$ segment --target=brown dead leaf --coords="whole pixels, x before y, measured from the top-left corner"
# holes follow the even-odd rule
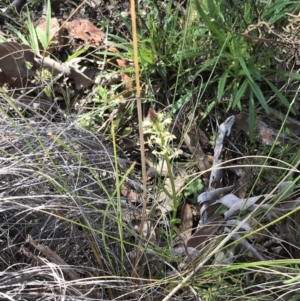
[[[192,125],[184,135],[184,140],[190,151],[192,155],[192,157],[197,166],[200,171],[204,171],[209,169],[210,167],[211,169],[211,164],[209,161],[208,157],[204,152],[200,145],[199,140],[199,135],[198,135],[196,127]],[[206,172],[203,176],[204,178],[208,179],[210,175],[210,172]]]
[[[68,30],[69,36],[84,41],[86,45],[89,45],[96,48],[102,45],[103,45],[104,39],[105,39],[105,35],[97,28],[87,19],[76,19],[67,23],[63,26]]]
[[[117,53],[121,53],[120,52],[116,47],[112,46],[110,46],[107,50],[111,52]]]
[[[128,73],[121,73],[122,80],[123,84],[123,86],[125,89],[126,90],[130,90],[132,87],[133,86],[131,78]],[[128,62],[124,59],[117,59],[118,66],[121,68],[127,68],[128,66]]]
[[[34,61],[35,56],[30,46],[24,44],[20,44],[16,42],[4,42],[0,44],[0,67],[4,73],[12,77],[18,78],[22,78],[34,75],[35,74],[34,70],[36,70],[36,64],[35,59]],[[29,69],[27,68],[27,62],[31,64],[33,68]]]
[[[290,130],[294,135],[299,136],[300,134],[300,120],[293,118],[289,116],[286,118],[286,116],[279,111],[270,107],[270,114],[276,118],[281,126],[286,119],[286,124],[285,123],[286,128]],[[300,112],[300,102],[295,100],[294,105],[296,111]]]
[[[50,39],[51,39],[49,47],[50,46],[58,46],[62,44],[63,42],[63,40],[60,29],[60,25],[57,18],[56,19],[55,17],[50,19]],[[46,18],[42,17],[36,22],[36,28],[40,28],[45,34],[46,32]]]
[[[276,135],[277,135],[277,131],[268,126],[267,124],[261,121],[259,121],[258,124],[258,131],[257,138],[267,145],[271,145],[274,143]]]
[[[28,235],[28,239],[27,240],[32,246],[43,254],[50,262],[55,263],[55,264],[60,266],[64,266],[64,272],[73,280],[79,279],[80,277],[76,270],[72,269],[58,254],[53,251],[47,246],[40,244],[34,240],[31,236],[32,235]]]
[[[291,249],[293,249],[293,252],[295,257],[293,258],[299,258],[300,256],[300,211],[298,210],[285,219],[281,225],[280,230],[280,237],[289,244]]]
[[[2,86],[6,86],[8,88],[22,88],[26,84],[26,80],[25,80],[21,78],[12,77],[2,72],[0,72],[0,83]]]
[[[256,129],[255,136],[257,141],[265,143],[267,145],[272,145],[274,142],[277,136],[279,137],[277,143],[281,143],[286,141],[286,139],[291,139],[283,133],[278,134],[280,128],[284,119],[281,113],[274,109],[270,108],[270,114],[266,120],[270,119],[273,121],[273,125],[271,125],[271,122],[265,122],[261,120],[257,119],[256,122]],[[234,123],[235,128],[249,134],[248,114],[244,112],[235,115],[235,125]],[[290,130],[294,134],[296,138],[295,140],[298,140],[297,136],[300,136],[300,122],[292,118],[288,117],[284,126],[285,128]],[[276,125],[276,128],[273,126]]]
[[[251,170],[249,167],[245,167],[237,166],[231,169],[231,170],[235,172],[235,173],[239,178],[236,184],[236,188],[235,195],[240,198],[245,198],[248,191],[248,189],[251,183],[251,176],[252,178]]]
[[[90,85],[95,83],[94,81],[85,75],[79,70],[77,68],[71,67],[71,76],[74,81],[77,90],[78,90],[82,88],[88,87]]]
[[[121,73],[121,79],[123,83],[123,88],[124,86],[125,90],[128,90],[132,89],[133,85],[130,75],[131,74],[125,73]],[[127,68],[128,66],[128,62],[127,60],[123,58],[118,58],[120,59],[116,59],[116,61],[119,67],[122,68]],[[120,52],[116,47],[110,46],[108,49],[108,51],[115,53],[120,53]]]
[[[136,202],[140,200],[140,194],[139,194],[133,190],[128,188],[127,186],[123,184],[121,187],[121,195],[127,199],[128,200],[134,202]]]
[[[240,130],[246,133],[247,134],[249,133],[248,116],[248,114],[244,112],[238,113],[240,114],[235,115],[235,120],[234,127],[238,130]]]
[[[276,133],[276,131],[270,127],[265,123],[261,121],[256,121],[257,130],[256,135],[256,139],[261,142],[263,142],[267,145],[272,145],[275,139]],[[244,112],[242,112],[236,115],[235,116],[235,122],[234,126],[239,130],[241,130],[247,134],[249,134],[248,114]]]
[[[187,247],[191,247],[200,250],[202,249],[204,244],[215,235],[218,229],[222,226],[223,222],[223,218],[222,217],[218,217],[213,220],[209,222],[205,225],[201,227],[188,239],[187,243]]]
[[[128,67],[127,66],[126,61],[125,59],[119,59],[115,60],[117,61],[119,67],[124,68]]]
[[[187,240],[191,237],[193,224],[193,213],[191,207],[188,203],[185,202],[182,207],[181,212],[181,219],[182,231],[180,235],[185,244],[186,244]]]
[[[165,188],[168,193],[168,194],[166,192],[162,191],[158,198],[158,202],[159,204],[158,208],[160,209],[162,213],[166,213],[172,210],[173,204],[174,206],[174,201],[169,195],[172,196],[172,188],[171,181],[168,177],[165,182]],[[187,173],[183,170],[180,170],[174,181],[175,188],[175,192],[178,193],[183,186],[184,186],[186,177],[187,177]]]
[[[51,58],[47,57],[48,58],[45,57],[41,58],[37,58],[36,61],[39,65],[45,68],[46,68],[55,74],[60,74],[66,76],[68,76],[73,79],[77,90],[78,89],[84,88],[92,84],[95,84],[95,82],[84,74],[78,69],[72,65],[72,61],[67,64],[59,62],[56,61]]]

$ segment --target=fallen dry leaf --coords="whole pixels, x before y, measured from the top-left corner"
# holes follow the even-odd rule
[[[89,45],[96,48],[102,45],[103,45],[104,39],[105,39],[105,35],[87,19],[76,19],[66,23],[64,26],[67,30],[69,34],[69,36],[74,38],[79,39],[85,42],[85,45]]]
[[[162,213],[166,213],[172,210],[172,208],[174,205],[174,200],[169,196],[172,196],[172,187],[169,177],[165,182],[165,188],[168,193],[162,191],[159,196],[157,202],[159,203],[158,207],[161,211]],[[187,176],[187,174],[184,170],[180,170],[174,181],[175,191],[177,194],[180,190],[185,184],[185,180]]]
[[[239,177],[239,178],[236,184],[236,188],[235,195],[240,198],[245,198],[249,188],[252,182],[251,181],[252,176],[250,167],[245,167],[237,166],[230,169]]]
[[[132,82],[130,75],[126,73],[121,73],[122,81],[123,83],[123,87],[127,90],[131,89],[133,85]],[[118,59],[116,60],[120,68],[124,68],[128,67],[128,62],[124,59]]]
[[[208,240],[213,238],[217,231],[223,224],[223,219],[222,217],[218,217],[213,220],[209,222],[205,225],[200,227],[190,238],[187,242],[187,247],[191,247],[200,250],[202,249],[204,245]]]
[[[221,155],[223,148],[223,142],[225,138],[225,136],[229,136],[231,131],[232,125],[233,125],[235,121],[235,117],[233,116],[229,116],[218,128],[218,135],[215,143],[214,154],[213,164],[213,168],[210,175],[209,184],[209,190],[213,189],[218,188],[223,186],[222,180],[223,174],[223,169],[219,168],[219,167],[223,161],[223,159]]]
[[[268,145],[272,145],[275,141],[278,134],[284,118],[281,113],[274,109],[270,108],[270,119],[277,120],[277,124],[276,128],[275,128],[263,121],[258,119],[256,121],[256,128],[255,137],[258,142],[262,142]],[[234,123],[235,128],[249,134],[248,114],[244,112],[235,115],[235,125]],[[286,120],[285,128],[290,130],[293,135],[294,133],[295,141],[298,141],[298,137],[300,134],[300,122],[292,118],[288,117]],[[279,138],[276,143],[281,143],[287,139],[291,139],[282,132],[279,134]]]
[[[51,40],[49,45],[47,46],[58,46],[62,44],[63,43],[63,39],[61,35],[60,29],[60,25],[57,18],[56,19],[55,17],[50,19],[50,38]],[[36,22],[36,29],[39,28],[46,34],[46,18],[42,17]]]
[[[8,88],[21,88],[25,86],[26,82],[27,81],[22,78],[20,78],[12,77],[8,75],[3,72],[0,72],[0,83],[2,86],[6,86]]]
[[[60,74],[66,76],[68,76],[73,79],[77,90],[78,89],[84,88],[90,85],[95,83],[94,81],[85,75],[78,69],[72,65],[72,61],[68,62],[68,64],[64,63],[58,62],[48,57],[46,58],[47,57],[41,58],[41,57],[36,59],[36,62],[41,66],[42,66],[46,68],[54,74]]]
[[[199,135],[197,132],[196,126],[191,126],[186,132],[184,135],[184,140],[190,151],[192,155],[192,157],[194,161],[197,165],[198,169],[203,172],[211,168],[211,164],[209,161],[208,157],[204,152],[199,142]],[[203,174],[204,178],[208,179],[210,175],[210,171]]]
[[[76,270],[72,269],[57,253],[53,251],[47,246],[40,244],[33,239],[31,235],[28,235],[28,237],[27,241],[36,249],[42,254],[51,262],[60,266],[65,266],[64,271],[72,280],[79,279],[80,277]]]
[[[180,234],[180,235],[186,245],[187,240],[191,237],[193,224],[193,213],[191,207],[188,203],[185,202],[182,207],[181,212],[181,219],[182,231]]]
[[[123,184],[121,187],[121,195],[127,199],[128,200],[132,202],[136,202],[140,201],[141,197],[140,198],[140,194],[133,190],[129,188],[125,185]]]
[[[37,66],[35,60],[34,61],[35,55],[30,46],[24,44],[20,44],[16,42],[4,42],[0,44],[0,67],[4,73],[12,77],[18,78],[22,78],[34,75]],[[31,70],[27,68],[27,63],[30,63],[32,66]]]
[[[91,79],[89,78],[81,72],[81,71],[74,67],[71,67],[71,77],[74,81],[77,90],[78,90],[82,88],[88,87],[90,85],[96,83]]]

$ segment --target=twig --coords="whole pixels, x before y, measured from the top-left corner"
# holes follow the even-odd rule
[[[28,239],[27,239],[29,243],[43,254],[49,261],[58,265],[68,267],[69,265],[59,256],[54,252],[47,246],[43,246],[43,245],[37,243],[31,236],[32,235],[28,235]],[[78,273],[70,268],[67,268],[63,270],[72,280],[80,279],[80,277]]]
[[[136,92],[137,104],[139,127],[140,144],[141,160],[142,170],[143,192],[143,205],[141,222],[140,229],[140,234],[142,237],[143,233],[144,225],[146,217],[147,193],[147,182],[146,159],[145,153],[144,142],[143,129],[142,122],[143,124],[142,108],[141,99],[139,74],[138,53],[137,28],[136,23],[135,0],[131,0],[131,9],[132,31],[133,40],[134,56],[134,61],[136,81]],[[139,247],[136,254],[134,272],[137,277],[137,271],[136,273],[137,266],[141,258],[140,251]]]

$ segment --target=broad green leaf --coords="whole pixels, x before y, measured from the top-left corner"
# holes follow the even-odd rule
[[[289,79],[293,79],[300,80],[300,74],[291,72],[287,72],[279,70],[276,73],[280,76],[285,78],[287,79],[291,78]]]
[[[283,281],[284,284],[291,284],[295,282],[299,282],[300,278],[300,274],[298,274],[298,275],[290,279]]]
[[[184,49],[184,51],[177,53],[179,54],[175,56],[174,62],[178,62],[182,60],[196,58],[198,58],[202,56],[208,55],[208,54],[207,50],[192,51],[186,52]]]
[[[215,57],[205,62],[202,66],[195,74],[196,77],[198,75],[202,72],[208,69],[210,68],[208,67],[214,67],[214,66],[217,62],[218,61],[218,57]]]
[[[244,19],[247,24],[251,24],[252,20],[251,11],[251,4],[249,1],[245,3],[244,6]]]
[[[218,21],[224,21],[224,18],[221,12],[220,8],[221,6],[220,1],[216,0],[204,0],[203,3],[203,7],[207,7],[206,8],[211,18],[214,18],[218,20]]]
[[[172,113],[176,113],[183,105],[191,99],[192,95],[192,91],[187,91],[184,95],[173,104],[172,109]]]
[[[39,54],[40,52],[39,44],[37,34],[34,27],[33,22],[32,22],[30,13],[27,7],[27,20],[26,22],[29,33],[29,40],[30,44],[29,44],[35,52]]]
[[[248,79],[249,84],[251,88],[251,89],[259,101],[260,103],[267,113],[269,112],[269,110],[268,105],[264,96],[260,88],[255,81],[254,81],[244,60],[241,56],[238,56],[238,59],[246,76]]]

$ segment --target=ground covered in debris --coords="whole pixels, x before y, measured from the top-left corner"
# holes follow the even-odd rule
[[[300,228],[299,166],[300,106],[298,94],[299,87],[300,3],[281,0],[268,1],[252,0],[155,1],[142,0],[135,4],[125,1],[76,0],[72,1],[13,0],[0,3],[0,294],[4,300],[232,300],[299,300]],[[135,64],[134,38],[138,41],[138,64]],[[132,18],[136,14],[137,30],[132,24]]]

